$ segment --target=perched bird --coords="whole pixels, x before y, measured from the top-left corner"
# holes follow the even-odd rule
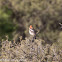
[[[30,25],[29,30],[29,34],[34,37],[33,38],[32,40],[36,39],[36,33],[32,25]]]
[[[33,36],[36,34],[34,28],[33,29],[32,25],[30,25],[29,30],[30,35],[34,35]]]

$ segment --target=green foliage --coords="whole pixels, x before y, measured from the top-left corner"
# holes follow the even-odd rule
[[[0,37],[1,35],[0,39],[1,38],[12,33],[14,30],[15,32],[16,26],[13,22],[11,18],[12,11],[10,10],[5,11],[7,10],[5,9],[6,10],[2,9],[4,10],[0,10]]]

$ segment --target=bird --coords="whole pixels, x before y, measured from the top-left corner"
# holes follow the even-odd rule
[[[30,35],[34,35],[33,36],[36,34],[34,29],[32,25],[30,25],[29,30]]]
[[[32,40],[32,42],[35,38],[36,40],[36,33],[32,25],[30,25],[29,30],[29,34],[33,37]]]

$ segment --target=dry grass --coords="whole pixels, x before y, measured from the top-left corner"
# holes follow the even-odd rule
[[[9,41],[7,40],[2,42],[2,46],[1,50],[0,61],[3,62],[62,62],[62,50],[58,50],[57,46],[54,44],[51,45],[46,43],[47,42],[41,39],[35,39],[33,43],[29,38],[24,39],[26,40],[20,40],[20,43],[17,44],[12,42],[13,41]]]

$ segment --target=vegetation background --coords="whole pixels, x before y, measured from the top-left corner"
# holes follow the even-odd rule
[[[29,36],[28,29],[29,29],[29,25],[33,25],[34,28],[38,31],[38,30],[40,31],[38,35],[37,36],[37,37],[42,39],[47,42],[56,43],[58,46],[59,44],[59,49],[62,49],[62,29],[60,24],[58,23],[62,23],[62,0],[0,0],[0,41],[5,40],[6,40],[7,36],[8,38],[8,39],[12,41],[13,40],[17,41],[21,35],[23,40],[27,37]]]
[[[38,33],[38,37],[45,39],[43,40],[47,40],[47,39],[51,41],[56,41],[59,37],[61,35],[62,31],[60,27],[62,27],[58,24],[61,23],[62,23],[62,3],[61,5],[62,1],[60,0],[0,0],[0,40],[5,38],[6,35],[10,36],[9,37],[9,39],[13,39],[13,38],[18,36],[20,35],[24,36],[24,35],[28,36],[29,35],[28,32],[28,28],[31,23],[33,25],[35,29],[40,30],[39,35]]]

